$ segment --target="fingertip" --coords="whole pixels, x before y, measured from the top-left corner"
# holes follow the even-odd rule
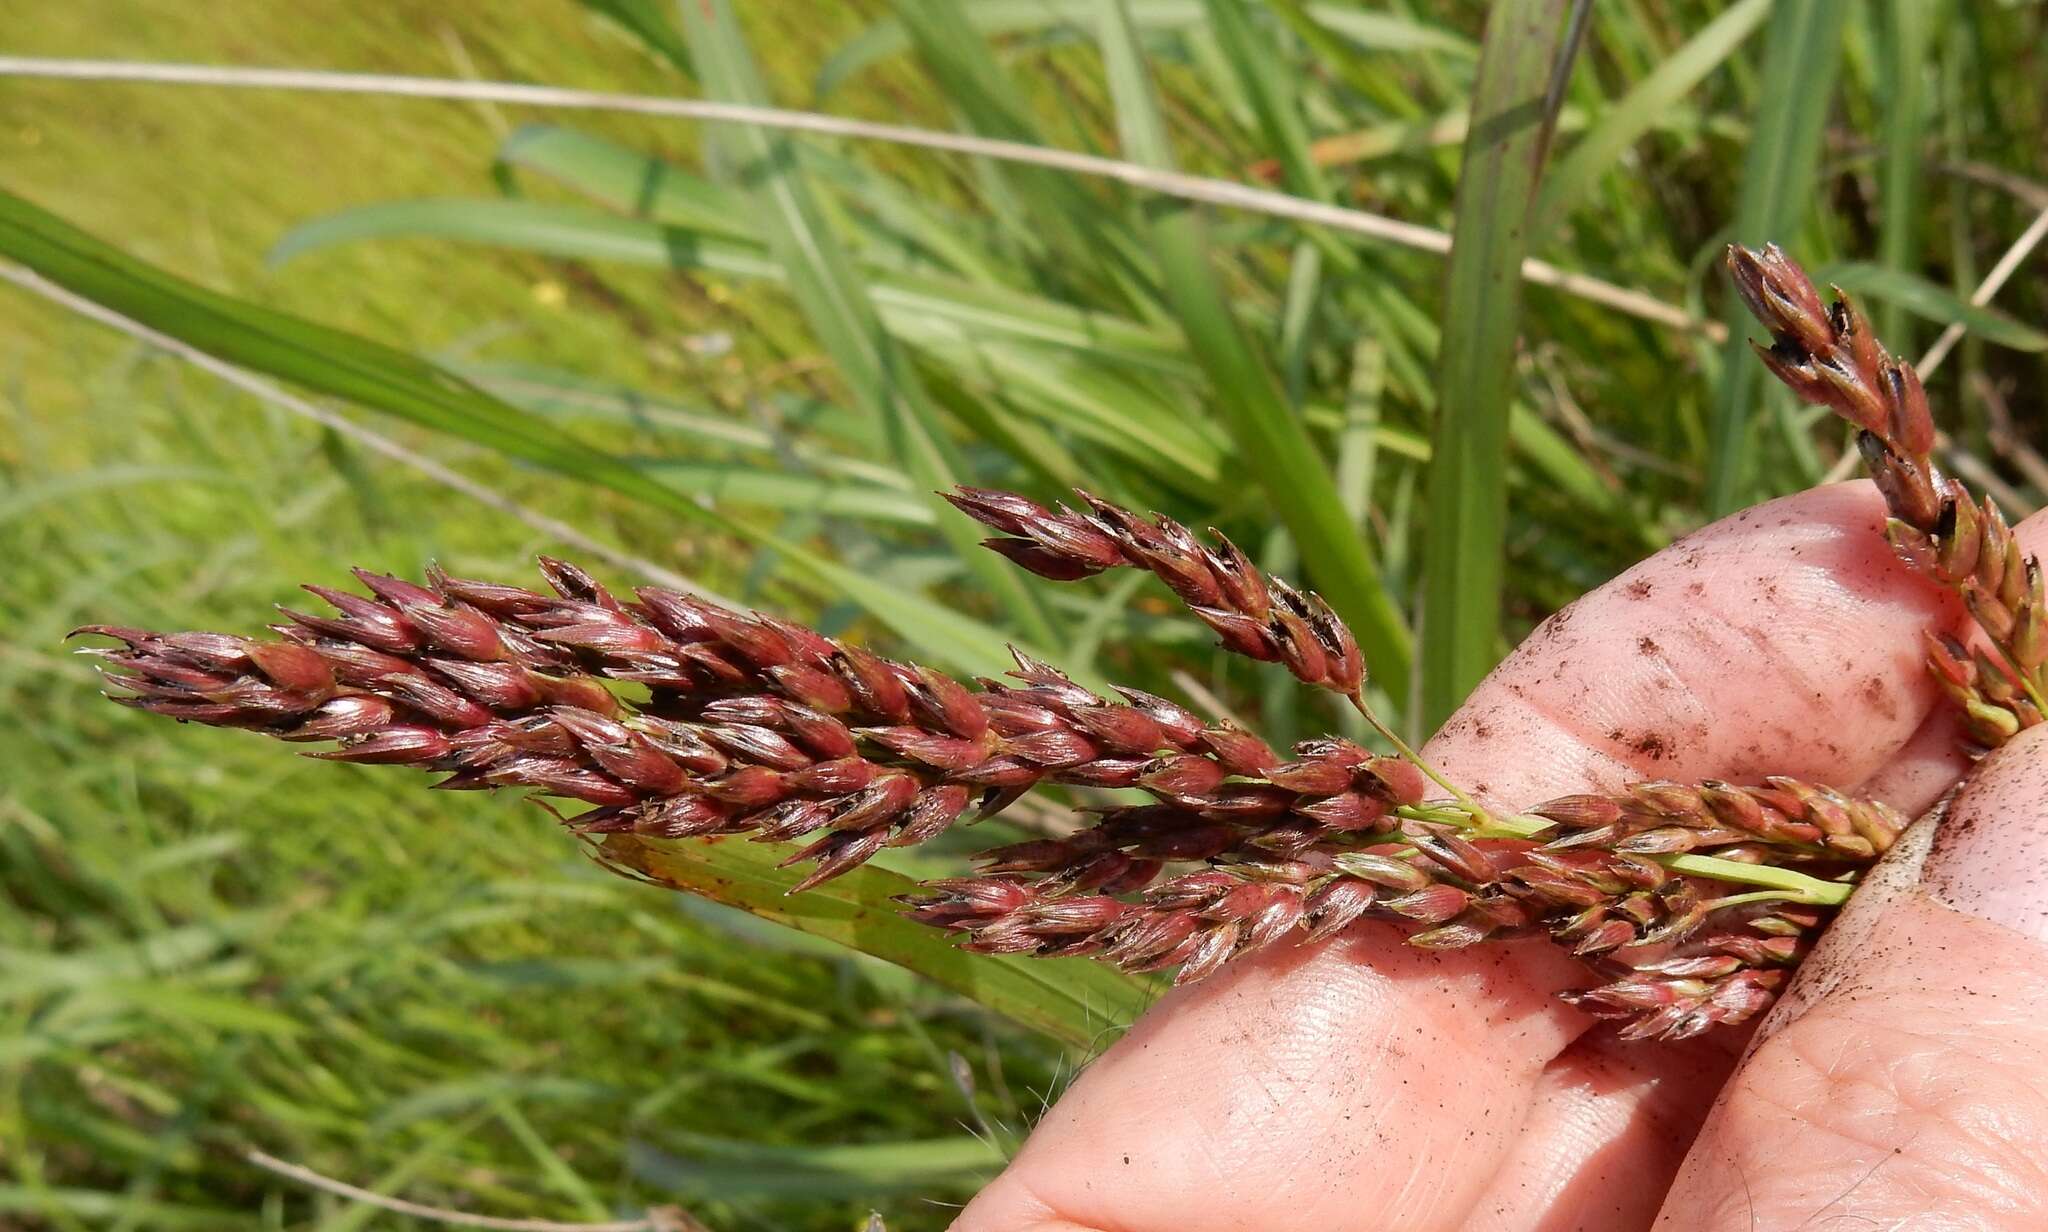
[[[1923,879],[1923,890],[1949,907],[2017,931],[2035,941],[2048,943],[2048,724],[2024,731],[1982,761],[1936,832]]]
[[[1644,778],[1749,780],[1776,773],[1852,787],[1887,766],[1923,725],[1940,697],[1922,661],[1921,627],[1956,627],[1961,606],[1907,571],[1884,542],[1884,503],[1871,484],[1861,481],[1808,491],[1753,507],[1694,532],[1551,617],[1496,669],[1428,746],[1432,758],[1481,794],[1517,808],[1568,791],[1611,790]]]

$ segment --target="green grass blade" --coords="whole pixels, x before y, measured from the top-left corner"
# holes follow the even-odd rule
[[[705,896],[755,915],[908,968],[1008,1018],[1078,1049],[1093,1049],[1109,1042],[1156,995],[1153,984],[1092,960],[979,955],[960,950],[939,931],[903,917],[892,899],[914,889],[914,881],[868,865],[799,895],[787,893],[803,872],[776,867],[795,847],[742,841],[682,842],[614,834],[599,848],[601,859],[659,884]]]
[[[1837,284],[1850,293],[1878,302],[1880,306],[1945,326],[1957,323],[1986,342],[2024,352],[2038,352],[2048,349],[2048,331],[2028,325],[1994,307],[1973,305],[1954,292],[1910,271],[1871,263],[1845,263],[1821,267],[1815,275],[1818,282]]]
[[[1929,126],[1928,77],[1933,66],[1935,46],[1946,17],[1947,0],[1883,0],[1871,8],[1879,31],[1882,115],[1879,196],[1881,218],[1878,251],[1879,262],[1890,269],[1910,273],[1918,264],[1918,226],[1922,210],[1923,146]],[[1917,352],[1905,304],[1893,302],[1882,304],[1874,322],[1887,347],[1900,355]]]
[[[811,551],[726,518],[659,480],[533,416],[529,416],[416,356],[198,287],[114,249],[16,196],[0,191],[0,252],[81,295],[232,363],[391,414],[428,428],[476,443],[547,471],[595,484],[691,522],[713,526],[777,552],[810,581],[869,611],[922,653],[959,670],[978,673],[1004,671],[1009,660],[1004,635],[937,602],[887,585]]]
[[[1438,361],[1438,405],[1429,475],[1421,675],[1422,718],[1431,729],[1443,721],[1495,663],[1505,574],[1506,452],[1521,301],[1519,270],[1527,254],[1528,226],[1557,108],[1552,89],[1574,58],[1570,0],[1503,0],[1489,15],[1472,105],[1473,117],[1459,178]]]
[[[1627,528],[1641,533],[1650,541],[1657,531],[1629,515],[1623,502],[1565,436],[1522,402],[1518,402],[1509,409],[1508,438],[1516,456],[1542,475],[1551,490],[1572,500],[1587,513],[1603,517],[1620,517],[1630,523]]]
[[[1347,513],[1363,535],[1370,524],[1375,475],[1378,465],[1378,432],[1382,421],[1385,386],[1385,356],[1383,344],[1367,338],[1353,346],[1347,399],[1337,440],[1336,482]]]
[[[141,1220],[143,1226],[168,1230],[193,1229],[205,1231],[265,1227],[267,1223],[258,1214],[229,1208],[160,1202],[135,1194],[79,1188],[32,1185],[0,1184],[0,1215],[22,1214],[32,1220],[41,1218],[91,1221],[95,1226],[121,1219]]]
[[[1253,111],[1264,141],[1281,163],[1283,183],[1293,194],[1328,200],[1326,178],[1312,156],[1307,125],[1300,111],[1298,67],[1284,61],[1263,30],[1256,26],[1246,0],[1204,0],[1215,37]]]
[[[1579,205],[1622,155],[1742,45],[1768,15],[1774,0],[1742,0],[1726,9],[1607,108],[1594,126],[1560,158],[1545,179],[1533,213],[1531,232],[1538,246],[1563,218]],[[1917,0],[1900,0],[1909,7]]]
[[[1335,24],[1348,19],[1375,19],[1384,15],[1342,10],[1298,0],[1270,0],[1266,7],[1299,38],[1315,63],[1317,74],[1327,74],[1381,107],[1411,118],[1417,104],[1405,73],[1387,73],[1385,52],[1438,53],[1437,59],[1456,61],[1454,74],[1425,73],[1433,82],[1449,75],[1468,79],[1478,49],[1475,43],[1455,34],[1455,47],[1434,43],[1409,47],[1398,46],[1399,39],[1366,41],[1339,31]],[[1435,34],[1435,27],[1415,27]],[[1407,19],[1388,14],[1397,23]]]
[[[1006,1158],[998,1143],[965,1133],[952,1138],[797,1147],[766,1147],[740,1140],[671,1131],[663,1135],[687,1149],[686,1157],[637,1142],[629,1148],[632,1172],[646,1181],[694,1203],[763,1196],[786,1200],[798,1198],[822,1207],[828,1199],[912,1192],[932,1202],[935,1191],[970,1191],[1002,1168]]]
[[[498,199],[431,199],[379,203],[357,207],[300,223],[280,237],[266,256],[273,267],[324,249],[376,239],[435,238],[503,246],[572,259],[621,261],[635,264],[699,268],[742,279],[784,279],[787,274],[756,237],[731,238],[614,215],[581,206]]]
[[[1837,78],[1847,6],[1842,0],[1802,0],[1775,6],[1768,34],[1761,93],[1745,160],[1732,240],[1739,243],[1791,242],[1809,206],[1820,155],[1822,131]],[[1705,501],[1709,516],[1721,516],[1742,505],[1747,494],[1752,414],[1763,374],[1748,352],[1749,319],[1736,296],[1729,296],[1725,317],[1730,333],[1713,410]]]
[[[667,6],[663,0],[577,0],[582,6],[605,16],[639,39],[658,55],[686,75],[694,75],[689,47],[665,16]]]
[[[566,258],[712,271],[739,279],[775,281],[794,288],[803,285],[781,258],[753,237],[736,238],[573,206],[516,200],[446,199],[390,202],[358,207],[302,223],[281,237],[268,256],[275,265],[324,248],[376,239],[431,237],[516,248]],[[1172,335],[1122,317],[1075,308],[1042,297],[932,275],[892,272],[865,276],[868,301],[892,334],[955,356],[960,336],[1036,344],[1086,353],[1094,358],[1182,377],[1193,372]]]
[[[639,467],[680,491],[703,499],[818,516],[931,529],[936,515],[918,493],[804,474],[763,464],[701,462],[651,456],[638,461]]]
[[[1210,262],[1210,243],[1196,213],[1181,203],[1154,202],[1146,206],[1168,299],[1213,389],[1214,401],[1250,476],[1257,481],[1290,534],[1315,586],[1356,632],[1374,673],[1391,694],[1402,695],[1409,675],[1409,634],[1304,422],[1288,407],[1272,370],[1238,320]],[[1138,46],[1135,26],[1123,2],[1104,8],[1103,48],[1124,154],[1140,163],[1165,168],[1173,165],[1171,150]]]
[[[536,172],[608,204],[621,213],[729,238],[758,241],[762,233],[738,192],[674,164],[643,155],[625,146],[568,128],[536,123],[519,127],[500,144],[495,155],[500,163]]]
[[[707,405],[688,403],[602,381],[583,379],[550,368],[514,363],[448,363],[450,370],[519,408],[561,423],[591,423],[672,437],[698,450],[741,451],[799,462],[805,471],[847,479],[868,486],[906,493],[913,490],[900,471],[850,452],[794,435],[790,431],[738,420]],[[783,418],[803,416],[818,404],[806,396],[766,396],[761,404]]]
[[[1153,475],[1183,492],[1215,498],[1230,453],[1228,436],[1204,419],[1190,418],[1179,400],[1089,365],[1079,359],[1040,348],[987,344],[970,347],[961,357],[962,364],[979,363],[1021,411],[1034,414],[1087,442],[1099,443],[1137,470]]]

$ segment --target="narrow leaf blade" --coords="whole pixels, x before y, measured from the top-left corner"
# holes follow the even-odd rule
[[[1506,455],[1521,298],[1519,271],[1527,252],[1529,218],[1556,115],[1550,86],[1572,59],[1570,0],[1503,0],[1489,15],[1458,189],[1438,366],[1438,405],[1428,489],[1429,528],[1425,543],[1424,628],[1421,677],[1423,718],[1430,728],[1442,723],[1495,663],[1505,573]]]
[[[1153,984],[1092,960],[979,955],[960,950],[937,930],[905,918],[892,900],[916,888],[912,880],[874,866],[862,867],[811,890],[790,894],[802,871],[775,867],[795,849],[787,845],[729,841],[674,841],[613,834],[599,848],[600,858],[617,868],[671,888],[703,896],[797,930],[903,966],[994,1011],[1072,1047],[1093,1050],[1111,1041],[1156,995]]]

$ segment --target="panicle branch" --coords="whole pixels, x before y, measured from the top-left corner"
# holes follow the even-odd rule
[[[888,846],[928,841],[974,807],[985,817],[1039,784],[1143,790],[1152,796],[1160,852],[1199,848],[1198,834],[1235,823],[1304,834],[1367,828],[1422,800],[1426,783],[1411,765],[1336,739],[1307,743],[1285,758],[1247,731],[1202,719],[1169,700],[1128,688],[1106,700],[1049,666],[1019,655],[1013,682],[982,680],[977,690],[932,669],[891,661],[768,615],[741,613],[657,587],[623,602],[571,564],[543,561],[553,595],[431,572],[426,586],[358,570],[369,596],[310,587],[336,611],[328,617],[287,610],[276,641],[88,626],[124,646],[97,652],[127,705],[184,720],[259,730],[288,741],[336,740],[340,747],[313,756],[445,771],[442,790],[525,786],[597,806],[573,823],[586,833],[629,831],[671,838],[742,834],[779,842],[819,835],[797,858],[817,860],[816,881],[847,871]],[[644,686],[647,700],[629,705],[621,687]]]
[[[1750,895],[1725,902],[1707,897],[1700,881],[1674,874],[1648,856],[1592,845],[1476,844],[1450,827],[1404,820],[1398,830],[1366,845],[1340,849],[1322,842],[1283,853],[1247,846],[1212,853],[1204,864],[1131,895],[1098,875],[1110,837],[1088,832],[1065,844],[1035,843],[988,853],[983,875],[932,882],[905,899],[915,919],[962,934],[967,949],[988,953],[1097,957],[1134,972],[1174,968],[1176,985],[1202,979],[1235,959],[1290,938],[1301,944],[1322,941],[1367,917],[1423,926],[1407,938],[1410,944],[1443,951],[1513,937],[1549,937],[1608,980],[1569,999],[1598,1016],[1625,1019],[1628,1038],[1686,1038],[1718,1025],[1740,1023],[1767,1004],[1832,913],[1824,908]]]
[[[1258,661],[1281,663],[1301,681],[1350,697],[1359,695],[1368,671],[1355,636],[1323,599],[1262,572],[1226,537],[1215,531],[1215,546],[1204,545],[1187,527],[1163,515],[1148,519],[1082,491],[1077,494],[1087,509],[1081,513],[1062,505],[1052,511],[1016,493],[961,486],[945,498],[967,515],[1003,533],[983,544],[1037,575],[1061,582],[1086,578],[1112,568],[1131,567],[1154,573],[1218,636],[1223,648]]]
[[[1990,651],[1971,651],[1951,637],[1929,635],[1928,666],[1943,689],[1962,707],[1973,739],[1989,748],[2042,721],[2048,706],[2048,604],[2039,561],[2023,553],[2002,514],[1988,497],[1978,500],[1960,481],[1939,471],[1932,454],[1938,438],[1924,389],[1912,365],[1889,354],[1876,338],[1867,320],[1838,287],[1826,304],[1804,271],[1773,244],[1758,251],[1731,245],[1726,260],[1737,289],[1753,313],[1772,333],[1772,346],[1754,346],[1764,364],[1802,399],[1829,408],[1858,428],[1858,449],[1889,507],[1887,537],[1900,557],[1917,572],[1960,596],[1989,641]]]

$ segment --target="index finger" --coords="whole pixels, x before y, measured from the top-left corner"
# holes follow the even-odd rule
[[[1482,797],[1514,809],[1568,793],[1615,790],[1646,779],[1749,780],[1784,774],[1852,790],[1886,767],[1933,713],[1940,696],[1922,661],[1921,630],[1960,628],[1961,606],[1901,568],[1883,537],[1884,506],[1871,484],[1859,481],[1818,489],[1751,508],[1691,534],[1550,618],[1496,669],[1428,746],[1429,756]]]

